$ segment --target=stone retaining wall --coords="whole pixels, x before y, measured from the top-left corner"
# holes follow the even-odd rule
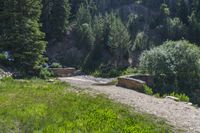
[[[130,76],[130,78],[141,80],[145,82],[148,86],[153,86],[154,84],[154,77],[153,77],[149,75],[133,75],[135,76]]]
[[[126,76],[118,78],[118,82],[117,86],[119,86],[131,89],[138,91],[143,91],[143,86],[145,85],[152,86],[153,84],[153,77],[152,77],[148,75],[138,75],[134,76]]]
[[[50,72],[51,70],[55,75],[56,76],[61,77],[65,77],[72,76],[77,70],[74,68],[50,68]]]

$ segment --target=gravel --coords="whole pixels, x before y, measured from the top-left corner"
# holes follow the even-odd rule
[[[200,133],[200,108],[195,107],[190,104],[192,103],[177,102],[167,98],[163,99],[156,98],[152,96],[150,96],[128,89],[120,87],[112,86],[97,86],[93,84],[98,83],[104,82],[103,83],[112,81],[114,79],[108,79],[96,78],[89,76],[78,76],[76,77],[59,78],[61,81],[68,82],[74,85],[84,88],[91,88],[91,89],[104,94],[108,95],[108,97],[117,101],[121,103],[126,104],[130,106],[135,108],[138,111],[143,112],[154,115],[158,117],[166,119],[169,123],[179,129],[182,129],[189,133]]]

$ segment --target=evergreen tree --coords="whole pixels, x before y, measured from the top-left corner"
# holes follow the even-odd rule
[[[41,20],[43,24],[43,29],[46,34],[46,36],[48,40],[53,40],[60,41],[64,38],[63,37],[67,30],[69,23],[70,12],[71,8],[68,0],[43,0],[43,4],[42,15]]]
[[[123,23],[120,18],[113,13],[111,13],[109,17],[109,29],[108,40],[108,44],[110,51],[114,58],[114,63],[115,67],[120,66],[118,67],[123,66],[122,60],[123,62],[126,56],[127,59],[128,58],[127,55],[128,55],[128,51],[130,47],[130,36],[126,27]]]
[[[83,48],[87,50],[91,50],[92,45],[93,47],[94,41],[94,37],[92,27],[91,25],[92,17],[89,10],[82,4],[79,9],[77,13],[77,17],[76,15],[77,21],[76,19],[77,23],[76,31],[77,37],[77,45],[79,48]]]
[[[7,0],[3,2],[3,6],[1,10],[0,16],[2,21],[0,22],[3,27],[2,31],[0,35],[0,47],[3,48],[3,51],[7,51],[9,54],[9,59],[13,66],[14,66],[27,74],[31,74],[35,75],[41,68],[45,60],[43,56],[43,55],[45,51],[46,43],[44,40],[44,35],[45,34],[40,31],[40,26],[39,19],[41,12],[41,5],[40,0]]]
[[[92,28],[94,36],[94,44],[92,48],[88,54],[88,55],[85,60],[84,65],[84,69],[87,70],[94,70],[99,67],[99,66],[102,62],[102,58],[104,46],[104,28],[105,24],[103,16],[99,15],[100,16],[95,16],[94,18],[94,22],[92,24]]]
[[[91,24],[92,18],[91,14],[89,10],[90,9],[87,9],[82,3],[80,7],[81,8],[79,8],[77,13],[76,16],[77,25],[80,26],[85,23],[90,24]]]
[[[185,24],[188,25],[188,16],[189,16],[188,12],[189,14],[188,7],[186,4],[185,0],[181,0],[180,3],[179,11],[178,12],[178,16],[179,16],[181,21]]]
[[[42,0],[42,12],[41,17],[42,27],[42,31],[46,33],[46,37],[47,41],[48,39],[50,35],[49,35],[51,31],[50,32],[51,27],[50,29],[51,26],[50,23],[52,8],[53,4],[53,0]]]

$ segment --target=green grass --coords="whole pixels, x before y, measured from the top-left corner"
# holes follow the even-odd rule
[[[116,77],[128,75],[138,74],[142,73],[141,71],[136,68],[128,67],[129,68],[118,69],[114,68],[103,72],[102,70],[98,69],[93,72],[90,72],[89,74],[96,77],[103,77],[105,78]]]
[[[4,133],[17,132],[26,133],[24,132],[30,133],[34,132],[35,133],[55,133],[76,132],[80,132],[87,133],[85,132],[108,133],[115,133],[119,132],[132,133],[159,133],[172,132],[172,127],[168,125],[162,120],[156,118],[146,114],[135,113],[134,111],[123,105],[114,102],[101,95],[95,96],[91,96],[83,92],[77,93],[69,91],[71,87],[65,83],[57,82],[51,83],[41,80],[24,80],[18,81],[10,79],[0,80],[0,132]]]

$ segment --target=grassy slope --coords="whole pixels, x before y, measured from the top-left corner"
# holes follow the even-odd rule
[[[139,114],[131,111],[121,104],[115,103],[102,96],[92,97],[82,93],[75,93],[68,91],[70,86],[64,83],[57,82],[55,83],[49,83],[44,81],[38,80],[21,81],[9,80],[0,80],[0,132],[6,133],[7,132],[29,132],[27,133],[36,132],[56,133],[73,132],[93,132],[95,131],[100,133],[105,132],[111,133],[122,132],[150,133],[167,132],[171,132],[171,127],[169,126],[163,121],[145,114]]]

